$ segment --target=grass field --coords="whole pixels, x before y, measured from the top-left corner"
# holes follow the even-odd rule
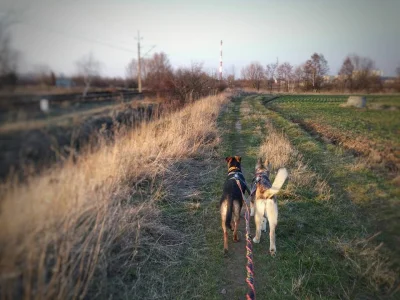
[[[347,96],[316,96],[284,96],[270,102],[267,107],[278,112],[291,121],[298,123],[307,130],[316,134],[331,142],[342,145],[356,153],[369,157],[370,162],[385,169],[395,176],[400,168],[400,96],[371,96],[367,97],[367,108],[363,109],[344,107],[340,106],[347,100]]]
[[[78,161],[33,179],[23,186],[8,185],[2,187],[2,203],[0,219],[2,245],[1,252],[2,282],[2,296],[23,295],[25,299],[60,299],[85,297],[103,299],[243,299],[246,291],[245,266],[244,219],[240,227],[241,243],[229,242],[229,257],[223,257],[223,243],[218,204],[227,171],[224,158],[230,155],[241,155],[243,171],[247,181],[251,182],[257,157],[261,157],[273,163],[273,177],[279,167],[285,166],[289,172],[289,180],[278,196],[279,220],[277,231],[277,257],[268,255],[269,243],[268,234],[262,233],[261,244],[254,244],[255,286],[258,299],[397,299],[399,295],[399,276],[400,260],[398,250],[399,188],[382,174],[386,167],[376,170],[371,168],[364,156],[357,156],[341,143],[332,142],[291,117],[295,112],[300,120],[300,104],[292,111],[288,98],[279,98],[269,102],[271,96],[251,95],[233,98],[228,104],[225,97],[204,99],[164,118],[144,125],[134,132],[122,132],[112,144],[81,157]],[[317,115],[326,114],[320,121],[331,120],[331,103],[340,104],[344,98],[336,97],[327,105],[314,101],[313,109],[320,105]],[[251,230],[254,234],[254,222],[251,218]],[[304,109],[304,114],[310,113],[310,109]]]
[[[280,221],[277,234],[278,248],[278,256],[273,259],[267,255],[269,240],[264,234],[261,244],[254,247],[257,292],[259,298],[278,299],[286,298],[307,299],[321,298],[326,299],[371,299],[383,297],[395,298],[398,281],[399,255],[397,250],[399,205],[397,189],[386,182],[355,157],[339,145],[325,144],[311,135],[299,125],[264,107],[261,103],[269,101],[267,97],[253,96],[239,100],[221,123],[225,133],[225,154],[235,153],[243,155],[243,163],[246,177],[249,181],[258,155],[270,160],[276,169],[282,166],[288,167],[290,176],[288,185],[279,197]],[[220,287],[234,286],[234,291],[228,292],[225,299],[232,299],[234,295],[243,295],[245,288],[244,280],[238,285],[238,277],[244,278],[244,268],[241,275],[231,271],[237,266],[227,263],[230,267],[220,273],[223,281]],[[241,132],[236,132],[233,122],[241,121]],[[375,212],[377,207],[382,210]],[[244,266],[243,258],[240,264]],[[240,145],[237,149],[234,145]]]
[[[230,242],[230,253],[227,259],[222,256],[222,235],[219,212],[217,206],[226,172],[223,157],[235,154],[242,156],[243,168],[247,181],[251,180],[257,156],[270,160],[275,170],[285,165],[291,177],[278,199],[280,213],[277,235],[278,254],[274,259],[268,255],[269,243],[267,235],[263,234],[261,243],[254,246],[254,254],[256,289],[258,299],[376,299],[383,298],[394,299],[398,297],[399,271],[398,238],[397,234],[398,204],[393,187],[373,172],[357,158],[338,145],[326,145],[299,126],[261,104],[270,98],[265,96],[240,97],[231,102],[219,119],[219,128],[222,135],[222,142],[219,148],[220,165],[215,178],[204,193],[197,212],[191,222],[199,222],[199,227],[194,239],[202,249],[202,254],[188,260],[184,279],[180,285],[190,285],[178,299],[196,298],[203,299],[241,299],[246,292],[245,275],[245,256],[244,241],[236,244]],[[239,230],[244,238],[243,219]],[[254,225],[252,220],[251,229],[254,233]],[[375,212],[377,205],[381,211]]]

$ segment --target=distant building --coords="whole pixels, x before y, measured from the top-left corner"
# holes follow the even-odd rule
[[[383,83],[387,85],[394,84],[395,84],[397,79],[396,77],[392,77],[386,76],[388,77],[382,77]]]
[[[75,84],[70,78],[66,78],[66,77],[61,76],[58,78],[56,78],[56,86],[59,87],[69,88],[75,86]]]
[[[383,72],[380,70],[371,70],[366,73],[366,71],[362,70],[356,70],[352,72],[352,74],[353,78],[357,78],[363,75],[365,76],[367,74],[371,76],[381,77],[383,76]]]
[[[372,70],[371,72],[371,76],[372,75],[379,77],[382,77],[383,75],[383,71],[379,70]]]
[[[321,76],[323,77],[323,81],[326,82],[332,82],[335,78],[335,76],[329,75],[323,75],[325,76]]]

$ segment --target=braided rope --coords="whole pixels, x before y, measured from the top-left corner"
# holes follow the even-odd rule
[[[247,293],[246,295],[246,299],[249,300],[254,300],[255,298],[254,275],[253,254],[252,247],[252,241],[250,235],[250,213],[248,205],[246,201],[240,184],[238,179],[236,179],[236,182],[242,194],[242,198],[246,208],[245,214],[246,228],[246,256],[247,260],[246,269],[247,272],[246,277],[246,282],[248,285],[250,289]]]

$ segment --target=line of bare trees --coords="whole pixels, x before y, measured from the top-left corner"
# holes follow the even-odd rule
[[[267,64],[265,68],[259,62],[254,62],[242,69],[242,78],[249,83],[250,86],[258,90],[263,86],[271,91],[275,89],[279,92],[289,92],[299,88],[300,87],[305,90],[319,90],[323,83],[323,78],[327,73],[329,69],[327,62],[323,55],[323,54],[314,53],[305,63],[295,68],[288,62],[285,62],[281,64],[278,62]]]
[[[313,91],[326,90],[333,90],[345,92],[361,91],[372,92],[376,92],[381,91],[385,88],[400,91],[400,66],[397,70],[397,80],[388,80],[389,84],[384,85],[381,74],[376,68],[374,61],[367,57],[363,57],[356,54],[349,55],[345,58],[337,76],[328,76],[329,67],[328,63],[323,54],[314,53],[306,62],[296,67],[287,62],[280,64],[277,62],[268,64],[264,67],[258,62],[253,62],[246,66],[241,71],[243,85],[249,87],[259,90],[261,88],[277,92]]]
[[[12,48],[11,43],[11,39],[9,31],[9,28],[12,23],[12,19],[6,16],[1,16],[0,19],[0,88],[16,84],[17,78],[17,68],[18,52]]]
[[[209,95],[214,94],[226,88],[226,84],[218,80],[218,73],[209,73],[204,70],[202,63],[193,63],[187,67],[181,67],[174,70],[171,65],[168,57],[164,52],[156,53],[150,58],[142,59],[141,64],[141,76],[144,87],[149,90],[153,91],[162,97],[172,101],[176,100],[180,103],[190,102]],[[131,82],[137,83],[137,60],[133,59],[127,67],[127,76]]]

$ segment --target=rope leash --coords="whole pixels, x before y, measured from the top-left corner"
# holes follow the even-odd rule
[[[246,201],[240,184],[239,180],[235,175],[236,181],[236,182],[242,194],[242,199],[246,207],[245,215],[246,227],[246,256],[247,260],[246,269],[247,272],[246,277],[246,282],[248,285],[250,290],[247,292],[246,297],[247,300],[254,300],[255,298],[254,275],[253,254],[252,247],[252,241],[250,235],[250,213],[249,208]]]

